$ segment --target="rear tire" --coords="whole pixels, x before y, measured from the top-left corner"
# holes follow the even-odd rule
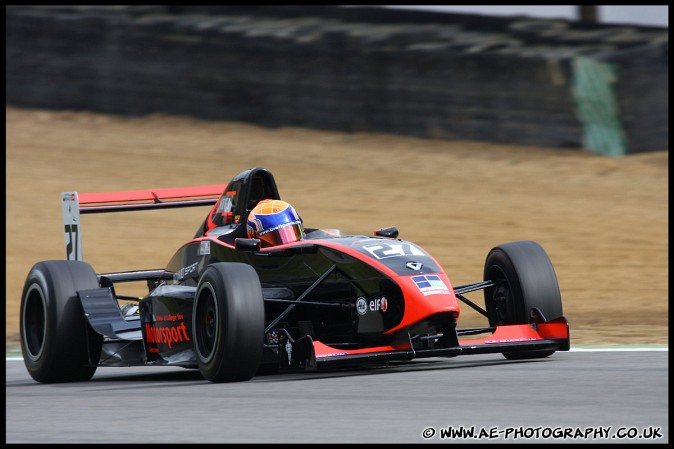
[[[537,321],[548,321],[563,316],[561,296],[555,271],[547,254],[538,243],[531,241],[519,241],[499,245],[491,250],[486,259],[484,271],[484,279],[493,281],[496,285],[485,290],[485,303],[490,326],[531,323]],[[525,359],[546,357],[553,354],[556,350],[544,350],[540,351],[510,352],[502,353],[508,359]]]
[[[213,382],[224,382],[247,381],[255,375],[262,359],[264,340],[264,322],[265,316],[263,295],[258,275],[250,265],[239,263],[213,263],[205,270],[198,284],[193,311],[193,333],[195,350],[199,368],[204,378]]]
[[[29,373],[35,381],[46,383],[84,381],[90,379],[95,373],[100,356],[102,344],[102,336],[93,331],[87,322],[76,291],[97,288],[99,284],[96,274],[90,265],[80,261],[54,260],[40,262],[34,265],[28,275],[23,288],[21,307],[20,326],[21,345],[24,362]]]

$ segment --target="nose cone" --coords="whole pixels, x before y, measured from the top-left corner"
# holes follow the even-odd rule
[[[452,286],[446,274],[441,273],[418,275],[402,276],[397,279],[405,298],[405,311],[401,323],[390,332],[414,325],[433,315],[451,313],[456,319],[459,315],[460,308]]]

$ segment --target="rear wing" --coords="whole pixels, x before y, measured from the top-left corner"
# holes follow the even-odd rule
[[[64,239],[67,260],[83,260],[80,214],[89,214],[144,210],[163,208],[192,207],[214,205],[227,186],[226,184],[216,185],[148,190],[92,193],[62,192],[62,209],[65,232]]]

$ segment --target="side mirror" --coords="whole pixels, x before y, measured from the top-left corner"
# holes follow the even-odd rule
[[[261,243],[259,239],[239,238],[235,238],[235,246],[236,250],[241,251],[248,251],[255,252],[260,251]]]
[[[394,227],[389,227],[376,230],[374,234],[376,236],[378,236],[390,238],[397,238],[399,234],[397,227],[393,226]]]

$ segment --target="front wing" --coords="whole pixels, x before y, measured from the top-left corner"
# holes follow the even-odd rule
[[[419,358],[436,357],[454,357],[460,355],[498,353],[512,353],[534,351],[568,351],[570,347],[569,328],[567,318],[561,317],[548,322],[532,324],[504,325],[496,327],[492,334],[485,338],[460,341],[455,334],[450,338],[442,336],[427,347],[415,347],[408,333],[406,340],[391,345],[357,349],[345,349],[332,347],[319,341],[314,341],[309,335],[294,341],[282,341],[282,366],[310,369],[318,369],[360,364],[394,361],[408,361]]]

